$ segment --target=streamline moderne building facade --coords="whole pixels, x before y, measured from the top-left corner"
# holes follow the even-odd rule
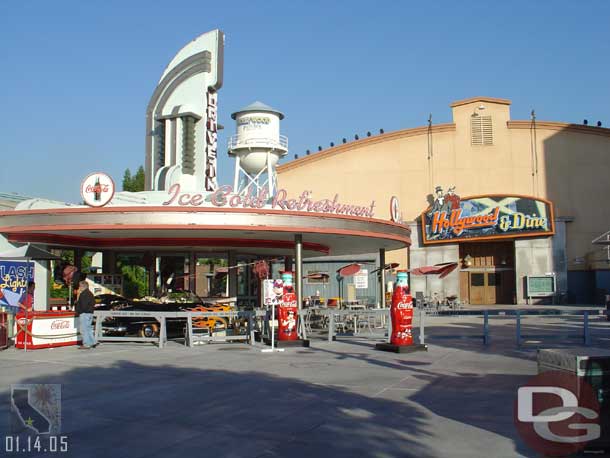
[[[610,187],[610,129],[599,127],[536,120],[534,113],[529,120],[510,120],[510,100],[484,97],[477,97],[452,103],[453,122],[385,133],[338,145],[278,166],[278,185],[291,193],[306,189],[317,195],[333,195],[339,189],[341,199],[351,201],[376,200],[378,216],[407,221],[413,231],[411,248],[392,253],[389,260],[412,268],[447,262],[458,262],[458,269],[443,279],[433,276],[411,278],[412,291],[443,296],[456,296],[472,304],[497,304],[525,303],[529,298],[544,297],[577,303],[589,303],[600,299],[595,297],[610,287],[610,258],[607,249],[592,244],[592,240],[610,228],[610,207],[602,205]],[[388,195],[395,196],[390,207],[386,205]]]

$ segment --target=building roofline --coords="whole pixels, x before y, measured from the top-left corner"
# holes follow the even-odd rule
[[[479,96],[456,101],[450,104],[451,109],[456,107],[467,104],[479,102],[495,103],[498,104],[511,105],[512,101],[508,99]]]
[[[282,165],[278,165],[276,170],[279,173],[293,169],[309,163],[328,158],[351,149],[371,145],[377,143],[394,140],[402,138],[423,135],[427,135],[429,132],[434,133],[451,132],[455,131],[456,127],[454,123],[432,125],[430,128],[427,126],[405,129],[377,135],[335,146],[292,161]]]
[[[537,130],[542,129],[558,131],[567,131],[575,133],[591,134],[610,137],[610,128],[584,125],[569,123],[549,121],[541,121],[535,120],[535,126]],[[513,121],[508,121],[506,126],[510,129],[532,129],[532,120],[515,120]]]

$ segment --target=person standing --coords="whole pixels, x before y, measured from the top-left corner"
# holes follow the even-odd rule
[[[79,329],[82,339],[82,345],[78,347],[81,349],[89,349],[96,346],[92,329],[92,323],[95,304],[95,299],[86,281],[80,281],[78,290],[79,294],[75,306],[75,312],[78,317],[79,323]]]
[[[21,311],[27,312],[31,312],[33,308],[34,297],[35,283],[34,281],[28,281],[27,288],[19,300],[18,305]]]

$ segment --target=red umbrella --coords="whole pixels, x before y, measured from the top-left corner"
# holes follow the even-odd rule
[[[431,266],[425,266],[417,268],[411,269],[410,273],[417,276],[424,275],[429,275],[438,274],[440,278],[444,278],[457,268],[458,263],[454,262],[450,262],[448,263],[444,263],[438,264]]]
[[[312,273],[305,276],[304,278],[318,280],[324,280],[329,278],[329,275],[325,273],[320,273]]]
[[[384,269],[385,270],[391,270],[396,268],[399,267],[400,264],[395,262],[393,263],[385,264]],[[370,272],[372,273],[370,274],[378,272],[381,269],[379,268],[378,268]]]
[[[350,276],[355,274],[359,272],[361,268],[361,265],[357,263],[352,263],[354,264],[349,264],[344,266],[337,270],[338,275],[345,277],[346,276]]]

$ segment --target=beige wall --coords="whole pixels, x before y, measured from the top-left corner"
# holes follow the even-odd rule
[[[320,199],[338,193],[343,201],[364,205],[372,199],[376,201],[375,217],[389,220],[389,200],[392,195],[398,196],[405,221],[416,220],[429,203],[428,199],[437,184],[446,188],[455,184],[457,194],[463,197],[481,194],[520,194],[546,198],[554,202],[557,216],[575,218],[567,226],[567,247],[568,269],[600,268],[608,265],[592,262],[582,265],[575,264],[574,259],[581,256],[591,260],[604,254],[590,243],[594,238],[610,229],[610,206],[605,204],[605,196],[610,195],[610,129],[537,121],[534,135],[530,121],[510,121],[510,101],[503,99],[476,98],[452,104],[454,124],[422,127],[393,132],[356,141],[307,156],[278,167],[278,185],[295,194],[307,189]],[[494,142],[493,146],[472,146],[470,136],[470,119],[474,112],[492,116]],[[404,249],[401,253],[388,253],[388,259],[406,265],[407,254]],[[432,141],[432,159],[428,160],[429,136]],[[538,165],[536,174],[534,148],[536,153]]]

